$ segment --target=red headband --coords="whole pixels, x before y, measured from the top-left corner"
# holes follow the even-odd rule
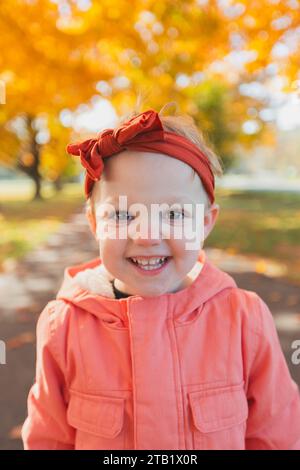
[[[162,153],[183,161],[192,167],[199,175],[211,202],[214,203],[214,175],[211,169],[208,158],[199,148],[188,139],[180,135],[170,132],[164,131],[158,113],[150,109],[132,118],[115,129],[106,129],[99,133],[97,138],[93,139],[89,139],[81,142],[68,145],[66,149],[69,154],[80,156],[81,164],[86,168],[85,189],[86,198],[90,195],[94,182],[100,180],[101,175],[104,167],[103,159],[110,156],[126,150],[134,150],[144,152]]]

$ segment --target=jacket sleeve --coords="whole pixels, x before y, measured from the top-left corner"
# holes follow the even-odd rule
[[[258,304],[255,314],[257,319],[256,326],[252,331],[251,338],[253,352],[248,384],[247,394],[249,411],[246,434],[246,449],[293,450],[300,450],[300,396],[298,387],[291,377],[279,340],[272,315],[268,307],[261,298],[257,296]]]
[[[37,345],[36,348],[36,370],[35,381],[30,390],[27,401],[28,415],[22,427],[21,433],[24,447],[24,450],[51,450],[74,449],[74,434],[75,430],[68,424],[66,416],[67,406],[65,399],[66,385],[63,367],[63,363],[56,340],[56,331],[51,322],[51,317],[59,313],[55,310],[62,310],[59,303],[55,304],[56,300],[54,303],[49,302],[40,315],[37,323],[36,332]],[[65,312],[59,312],[61,315]]]

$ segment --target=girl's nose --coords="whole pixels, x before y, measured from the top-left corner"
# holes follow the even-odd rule
[[[145,220],[140,220],[140,223],[134,226],[131,226],[129,232],[129,236],[136,244],[147,246],[152,245],[156,245],[160,244],[162,239],[161,232],[160,224],[159,220],[157,221],[152,221],[152,224],[149,220],[143,219]]]
[[[144,238],[140,236],[133,240],[135,244],[143,246],[147,246],[160,245],[161,242],[160,238],[148,237],[150,238]]]

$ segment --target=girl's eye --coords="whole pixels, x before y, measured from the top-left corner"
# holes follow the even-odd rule
[[[170,215],[170,219],[173,220],[182,220],[185,216],[184,209],[183,209],[180,211],[176,210],[178,211],[171,210],[169,213]]]
[[[114,219],[118,221],[127,221],[129,220],[128,217],[133,217],[131,216],[130,216],[128,212],[124,211],[116,211],[114,215],[115,216]]]
[[[110,214],[109,218],[114,220],[118,222],[131,221],[134,217],[135,216],[131,215],[126,211],[114,211],[116,212]],[[182,210],[171,210],[165,215],[168,220],[175,221],[183,220],[184,219],[186,215],[184,209],[180,209]]]

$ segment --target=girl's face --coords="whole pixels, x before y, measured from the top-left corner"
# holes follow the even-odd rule
[[[95,205],[96,219],[91,222],[91,214],[88,214],[93,231],[99,241],[100,257],[106,269],[115,279],[115,286],[120,290],[132,295],[155,296],[169,292],[175,292],[187,286],[190,282],[187,275],[196,263],[203,240],[191,249],[185,247],[191,240],[186,238],[184,232],[175,238],[175,233],[184,223],[191,224],[195,216],[195,204],[205,203],[205,194],[199,175],[194,175],[191,167],[180,160],[162,154],[132,151],[124,151],[105,160],[105,170],[101,177],[101,181],[94,186],[93,200]],[[204,240],[212,228],[218,215],[218,206],[214,205],[204,219],[200,219],[201,226],[196,229],[201,230],[202,226]],[[138,258],[140,262],[152,262],[161,257],[167,257],[167,262],[157,270],[151,270],[151,264],[143,267],[135,263],[131,258]],[[157,217],[153,211],[153,204],[165,205]],[[119,196],[124,196],[127,203],[125,210],[119,204]],[[112,234],[112,228],[116,236],[103,236],[103,232]],[[190,204],[185,214],[183,204]],[[142,211],[132,206],[134,204],[140,205]],[[139,234],[142,224],[145,230]],[[103,211],[104,206],[108,211]],[[100,228],[102,234],[100,239]]]

